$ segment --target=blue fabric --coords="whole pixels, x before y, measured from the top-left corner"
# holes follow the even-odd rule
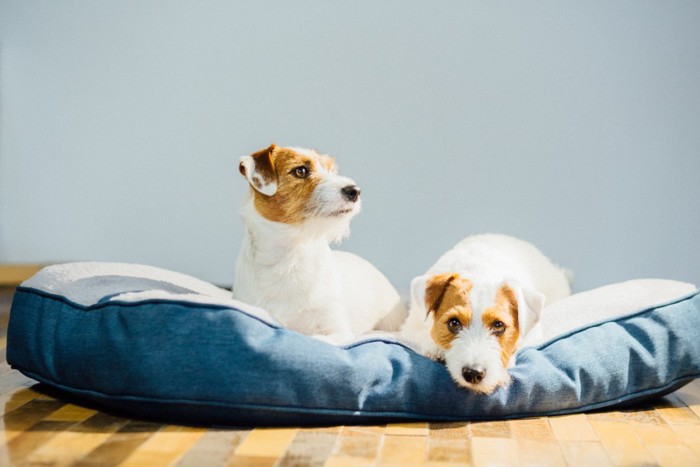
[[[237,425],[299,425],[381,423],[400,420],[444,421],[498,419],[572,413],[634,402],[668,393],[700,376],[700,294],[696,292],[671,303],[641,311],[622,318],[582,328],[539,346],[521,349],[512,372],[513,383],[485,397],[456,387],[443,365],[430,360],[397,343],[377,340],[342,348],[278,327],[232,307],[163,300],[147,300],[134,303],[102,302],[89,306],[78,305],[59,295],[20,286],[13,301],[8,332],[7,361],[31,378],[127,414],[191,423]]]

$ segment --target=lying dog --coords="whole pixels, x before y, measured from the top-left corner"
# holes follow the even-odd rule
[[[285,327],[307,334],[328,336],[334,342],[343,341],[376,328],[381,320],[383,330],[397,330],[406,312],[397,292],[385,277],[368,262],[353,254],[331,250],[329,244],[338,242],[348,235],[350,221],[361,209],[360,189],[353,180],[338,175],[334,159],[307,149],[272,146],[240,159],[239,171],[250,184],[249,196],[241,211],[246,230],[237,262],[233,292],[233,298],[265,309]]]
[[[401,336],[418,344],[426,356],[443,361],[457,385],[483,393],[490,393],[498,386],[509,382],[507,369],[515,352],[525,336],[536,329],[543,306],[570,295],[570,288],[567,272],[554,265],[537,249],[527,242],[509,236],[488,234],[466,238],[445,254],[422,276],[415,278],[411,285],[411,305],[408,317],[401,330]]]

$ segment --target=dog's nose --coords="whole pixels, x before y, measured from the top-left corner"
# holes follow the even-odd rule
[[[467,382],[473,384],[477,384],[483,380],[485,374],[485,370],[470,368],[465,366],[462,370],[462,375]]]
[[[360,187],[356,185],[349,185],[342,188],[341,191],[345,199],[351,202],[355,202],[359,198],[361,191]]]

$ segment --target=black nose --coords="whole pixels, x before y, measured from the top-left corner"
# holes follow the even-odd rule
[[[462,374],[465,380],[469,383],[473,384],[477,384],[483,380],[485,374],[484,370],[477,369],[465,367],[462,370]]]
[[[345,199],[351,202],[355,202],[359,198],[361,191],[360,187],[353,185],[342,187],[341,191]]]

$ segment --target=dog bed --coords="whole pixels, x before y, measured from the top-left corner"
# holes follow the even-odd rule
[[[455,386],[443,365],[418,355],[406,344],[384,335],[369,336],[345,346],[336,346],[280,327],[263,311],[230,299],[230,292],[194,278],[153,267],[106,263],[74,263],[47,267],[16,289],[8,327],[7,361],[25,375],[77,397],[126,414],[186,423],[232,425],[303,425],[381,423],[404,420],[441,421],[500,419],[573,413],[637,402],[671,392],[700,375],[700,292],[688,283],[660,280],[640,280],[611,285],[572,296],[546,308],[543,314],[544,338],[519,350],[511,372],[512,384],[489,395],[476,394]]]

